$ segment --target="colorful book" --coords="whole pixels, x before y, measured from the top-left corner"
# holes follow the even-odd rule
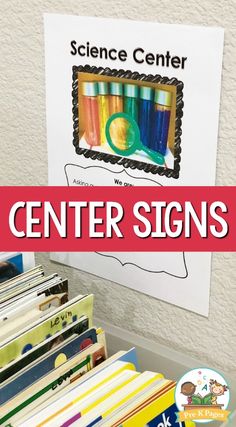
[[[68,342],[66,341],[59,346],[52,350],[42,358],[28,366],[19,373],[2,384],[0,388],[0,403],[1,405],[11,399],[16,395],[54,369],[87,347],[97,342],[97,337],[96,328],[92,328],[79,335],[74,335]]]
[[[105,352],[102,344],[97,343],[87,348],[47,375],[42,378],[17,396],[5,404],[2,408],[3,417],[0,422],[10,422],[15,424],[19,418],[25,417],[28,413],[38,407],[49,398],[56,395],[59,391],[63,391],[68,385],[75,382],[79,378],[80,378],[92,369],[96,361],[96,355],[100,352],[105,358]]]
[[[114,424],[110,424],[110,426],[115,427],[141,427],[145,426],[150,427],[155,427],[159,424],[165,426],[174,426],[176,423],[176,412],[178,411],[177,407],[175,403],[175,385],[177,385],[173,382],[169,385],[155,393],[147,399],[144,399],[143,402],[127,415]],[[193,427],[195,424],[190,421],[185,421],[187,422],[180,423],[181,427]]]
[[[25,407],[26,409],[26,414],[28,411],[28,406],[35,404],[37,408],[38,404],[38,400],[44,401],[47,397],[47,393],[51,394],[56,392],[59,387],[64,388],[67,383],[67,379],[74,373],[86,372],[91,369],[90,361],[90,357],[88,355],[84,360],[64,374],[49,383],[45,383],[42,389],[38,390],[35,390],[34,394],[31,397],[29,393],[27,388],[27,394],[28,398],[20,403],[19,405],[14,406],[14,400],[10,401],[10,406],[7,413],[5,405],[2,407],[2,411],[3,415],[0,420],[0,425],[14,425],[17,420],[20,412],[23,416]]]
[[[19,358],[15,360],[0,370],[0,384],[1,384],[8,379],[14,375],[19,374],[21,370],[30,365],[31,363],[35,362],[37,363],[39,358],[46,355],[53,348],[55,348],[60,345],[73,335],[75,334],[79,335],[88,330],[88,326],[89,324],[87,316],[82,316],[80,319],[67,326],[62,330],[55,334],[33,348]]]
[[[64,394],[59,399],[59,397],[52,403],[29,419],[27,421],[25,425],[38,425],[42,426],[47,425],[52,425],[57,422],[57,417],[62,415],[64,411],[70,409],[80,401],[88,398],[99,389],[105,388],[103,393],[105,393],[108,386],[111,382],[116,380],[121,374],[128,371],[135,374],[135,365],[125,362],[118,362],[113,363],[112,365],[96,375],[91,377],[88,381],[84,381],[78,386],[74,388],[72,392],[68,393],[66,389],[66,394]],[[138,376],[130,374],[129,377],[130,379]]]
[[[70,405],[69,407],[58,412],[56,417],[52,420],[48,419],[46,423],[42,423],[36,424],[37,427],[57,425],[61,426],[66,427],[74,423],[83,416],[89,412],[94,408],[101,403],[110,396],[124,387],[129,384],[141,374],[134,371],[128,370],[124,370],[123,372],[115,377],[108,381],[104,384],[99,386],[92,392],[90,392],[88,396],[81,398],[81,396],[77,397]],[[29,427],[30,423],[26,424],[23,424],[23,427]]]
[[[150,384],[156,380],[161,378],[160,374],[155,373],[146,371],[116,392],[99,404],[93,409],[84,415],[79,412],[71,417],[72,418],[68,417],[66,426],[72,425],[75,421],[75,417],[77,416],[76,423],[76,427],[86,427],[95,424],[102,419],[104,419],[111,413],[119,407],[125,402],[139,393],[140,391],[145,389]]]
[[[120,351],[115,354],[108,359],[103,362],[86,373],[81,377],[74,380],[71,384],[67,385],[66,392],[69,393],[77,388],[81,384],[88,381],[96,375],[101,372],[106,368],[110,366],[117,361],[121,361],[124,357],[126,363],[130,363],[131,369],[138,369],[137,360],[136,350],[137,349],[133,348],[126,352]],[[57,396],[52,396],[51,398],[47,398],[47,401],[40,404],[40,412],[46,407],[55,404],[62,396],[64,400],[64,390],[59,390]],[[31,410],[31,416],[35,415],[39,410]],[[100,339],[100,335],[98,335],[98,339]],[[24,420],[28,418],[27,416]],[[96,382],[97,384],[97,377]]]
[[[92,323],[93,303],[93,295],[89,295],[87,296],[74,298],[66,304],[53,312],[53,314],[48,315],[45,321],[35,324],[33,324],[31,328],[26,330],[19,336],[4,345],[0,349],[0,359],[1,367],[3,367],[41,342],[43,342],[49,335],[53,335],[61,330],[69,324],[77,320],[80,316],[85,315],[88,317],[89,323],[89,327]]]
[[[97,385],[97,383],[99,378],[101,378],[97,376],[100,372],[102,376],[106,374],[107,370],[104,374],[103,371],[109,367],[116,370],[116,366],[113,365],[117,362],[124,362],[129,364],[129,369],[139,370],[139,366],[137,358],[137,353],[135,348],[131,348],[130,350],[126,351],[122,351],[118,352],[112,356],[104,362],[97,366],[91,371],[87,373],[81,378],[77,380],[72,384],[67,387],[67,394],[74,390],[83,383],[88,381],[93,378]],[[52,397],[47,403],[48,405],[52,404],[56,401]],[[58,394],[57,399],[58,399],[64,394],[62,390],[62,392]],[[43,409],[44,405],[40,408]]]
[[[103,426],[104,427],[109,427],[114,425],[118,423],[122,418],[142,404],[144,400],[148,398],[158,391],[170,386],[173,382],[164,378],[159,378],[150,384],[143,390],[142,390],[126,402],[125,402],[104,419],[97,423],[97,427]]]

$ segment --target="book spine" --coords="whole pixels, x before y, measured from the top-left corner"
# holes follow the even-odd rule
[[[21,411],[30,405],[35,403],[34,407],[37,406],[44,401],[71,383],[79,373],[78,371],[85,368],[81,374],[82,375],[91,370],[91,357],[89,354],[80,364],[75,367],[71,369],[63,375],[58,378],[39,391],[16,407],[0,419],[0,425],[6,422],[13,422],[17,420],[16,415]]]

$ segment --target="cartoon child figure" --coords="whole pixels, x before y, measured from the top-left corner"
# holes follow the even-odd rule
[[[228,390],[228,386],[224,385],[223,385],[219,383],[215,380],[211,379],[209,385],[210,383],[210,391],[212,395],[211,399],[211,403],[212,405],[216,405],[217,403],[217,397],[222,395]]]
[[[196,385],[195,385],[191,382],[186,382],[181,385],[181,393],[186,396],[187,396],[187,402],[188,404],[192,404],[192,397],[195,393],[196,389]]]

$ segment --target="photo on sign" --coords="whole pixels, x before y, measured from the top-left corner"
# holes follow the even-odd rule
[[[24,267],[23,254],[21,253],[16,253],[0,252],[0,284],[6,281],[11,279],[16,276],[24,272]]]
[[[126,167],[131,168],[175,178],[179,178],[181,158],[180,154],[183,108],[183,83],[175,78],[169,79],[165,77],[140,74],[136,72],[91,67],[87,66],[73,66],[73,117],[74,135],[73,142],[77,154],[82,154],[92,159],[97,159],[114,164],[118,163]]]

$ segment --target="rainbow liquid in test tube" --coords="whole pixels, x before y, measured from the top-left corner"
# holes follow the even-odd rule
[[[111,82],[110,85],[110,92],[109,103],[110,115],[112,115],[116,113],[123,112],[123,87],[122,83],[118,82]]]
[[[99,113],[100,133],[100,138],[101,144],[105,144],[106,140],[105,131],[106,124],[110,114],[109,111],[109,98],[108,83],[106,82],[98,82],[98,105]]]
[[[100,133],[99,118],[98,97],[97,99],[98,91],[98,86],[96,82],[83,82],[82,85],[83,107],[84,108],[85,130],[85,138],[87,142],[90,146],[96,146],[100,145]]]
[[[123,102],[123,87],[122,83],[118,82],[111,82],[110,85],[109,108],[110,112],[110,116],[117,113],[123,112],[124,105]],[[125,149],[126,147],[126,136],[127,126],[125,121],[123,120],[118,120],[113,123],[112,131],[114,140],[116,141],[116,144],[117,148],[121,149]]]
[[[155,90],[154,103],[153,133],[152,144],[150,148],[160,153],[164,156],[166,155],[168,139],[170,120],[172,100],[172,93],[167,91],[161,90]]]
[[[140,93],[139,114],[139,120],[140,138],[142,142],[146,147],[151,148],[152,129],[153,123],[154,105],[153,98],[154,92],[153,88],[146,86],[142,86],[140,89]]]
[[[138,97],[139,89],[137,85],[133,84],[125,84],[124,87],[124,112],[134,119],[138,124],[138,102],[139,104]],[[127,148],[131,145],[135,138],[134,131],[132,127],[133,126],[128,126],[126,134],[126,142]]]
[[[139,89],[137,85],[133,84],[125,84],[124,87],[124,112],[129,115],[137,122],[138,122],[138,97]]]

